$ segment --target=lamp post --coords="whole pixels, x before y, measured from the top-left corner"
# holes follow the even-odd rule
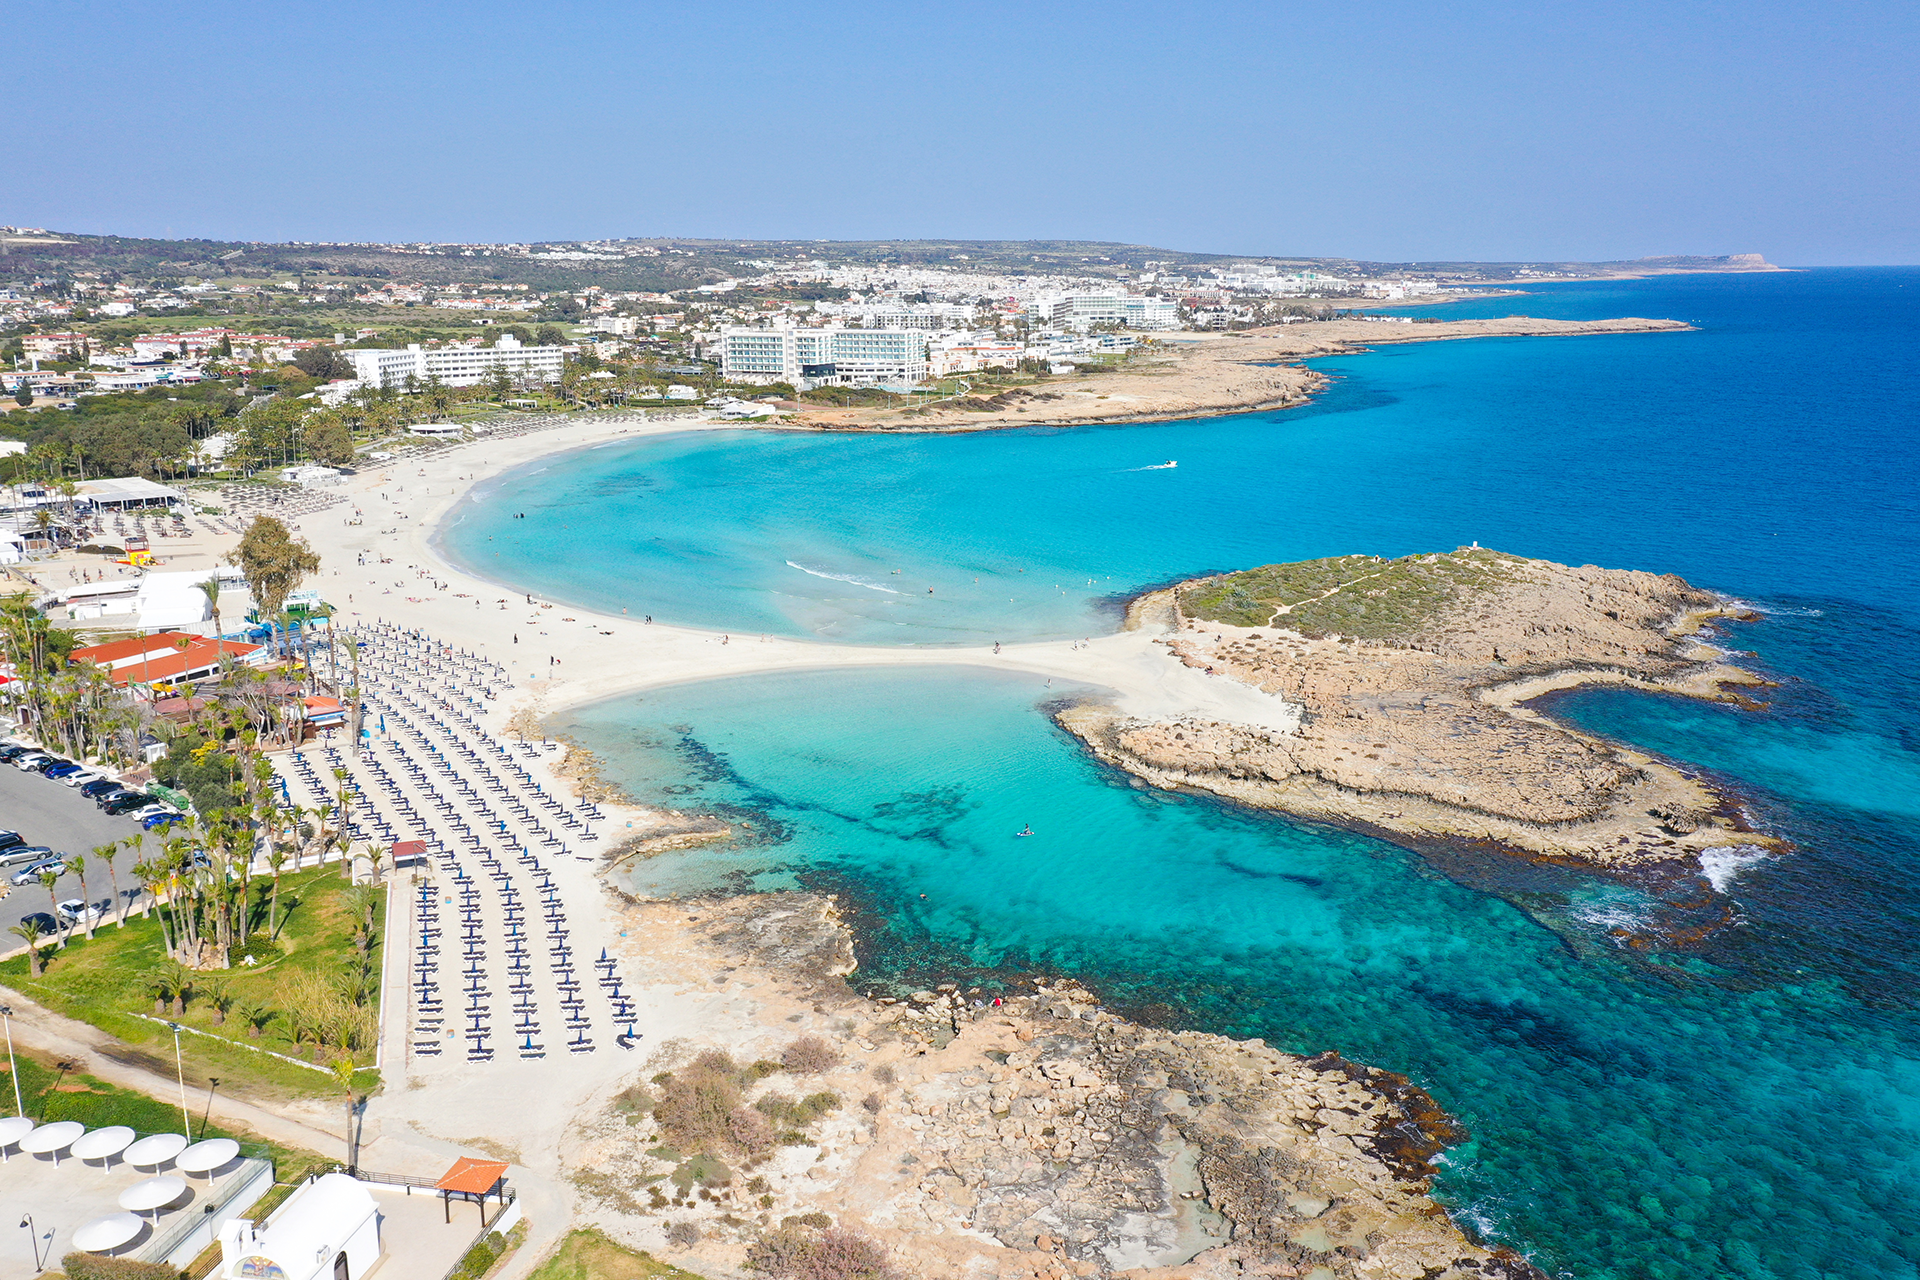
[[[183,1135],[191,1144],[192,1134],[190,1115],[184,1081],[180,1036],[182,1028],[177,1022],[168,1022],[167,1025],[172,1032],[175,1040],[176,1054],[176,1070],[180,1093],[180,1099],[183,1118]]]
[[[36,1275],[43,1270],[40,1243],[36,1227],[30,1213],[24,1215],[19,1227],[30,1231],[30,1243],[33,1249]]]
[[[16,1100],[16,1116],[24,1117],[24,1109],[19,1078],[15,1061],[10,1028],[10,1019],[12,1011],[10,1006],[0,1005],[0,1022],[4,1022],[9,1062],[9,1073],[12,1079]]]

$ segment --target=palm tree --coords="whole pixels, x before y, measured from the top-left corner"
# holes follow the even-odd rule
[[[267,857],[268,866],[272,879],[269,905],[268,938],[277,937],[277,904],[281,876],[288,852],[287,848],[282,842],[272,841],[269,846]]]
[[[47,890],[55,921],[59,919],[58,901],[55,888],[60,878],[60,872],[49,869],[41,872],[38,877],[38,881]],[[62,949],[66,946],[67,936],[71,931],[70,925],[60,938],[58,946]]]
[[[346,1121],[347,1167],[350,1174],[356,1168],[356,1155],[354,1135],[354,1120],[357,1102],[354,1091],[355,1067],[351,1055],[344,1052],[331,1063],[331,1071],[335,1079],[345,1091],[347,1112]]]
[[[26,943],[31,977],[38,977],[42,973],[43,959],[38,944],[45,932],[38,919],[31,915],[23,918],[19,924],[8,928],[8,932],[19,937]]]
[[[124,929],[127,904],[121,897],[117,888],[117,872],[114,865],[113,856],[110,852],[106,857],[116,905],[116,927]],[[145,832],[125,839],[118,844],[132,851],[137,859],[144,843]],[[109,846],[102,846],[103,850]]]
[[[204,594],[209,604],[216,635],[216,661],[220,662],[224,655],[221,634],[221,615],[219,607],[220,587],[217,571],[215,575],[195,585]]]
[[[85,876],[86,860],[84,855],[74,854],[67,859],[70,868],[79,878],[82,890],[81,899],[81,922],[84,927],[86,938],[91,941],[94,935],[92,906]]]

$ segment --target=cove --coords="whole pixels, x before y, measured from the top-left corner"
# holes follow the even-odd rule
[[[799,886],[837,892],[855,913],[861,988],[895,992],[947,980],[990,983],[1021,973],[1072,973],[1129,1013],[1315,1052],[1326,1048],[1412,1075],[1465,1122],[1474,1139],[1449,1155],[1437,1193],[1480,1233],[1526,1250],[1542,1266],[1584,1276],[1908,1276],[1920,1223],[1909,1198],[1920,1089],[1914,1013],[1861,1002],[1836,975],[1815,971],[1778,985],[1738,982],[1700,957],[1629,958],[1608,945],[1615,913],[1638,908],[1631,893],[1577,876],[1532,878],[1523,891],[1547,897],[1588,943],[1577,951],[1504,900],[1455,885],[1412,854],[1375,840],[1140,788],[1093,762],[1046,719],[1040,681],[958,667],[908,672],[811,672],[678,686],[575,711],[554,726],[605,756],[611,774],[644,801],[725,814],[744,826],[739,839],[640,863],[628,885],[643,894]]]
[[[1320,362],[1335,384],[1305,410],[1120,428],[884,437],[717,432],[558,456],[488,482],[442,531],[447,552],[484,575],[573,604],[740,631],[923,645],[1085,634],[1112,625],[1117,596],[1203,571],[1354,550],[1393,554],[1476,541],[1520,554],[1674,572],[1755,603],[1764,620],[1718,633],[1775,682],[1759,711],[1591,690],[1551,703],[1556,714],[1719,775],[1756,824],[1791,841],[1792,855],[1718,870],[1713,898],[1729,922],[1706,942],[1623,948],[1613,928],[1642,926],[1658,907],[1628,886],[1499,862],[1462,887],[1413,854],[1369,839],[1137,788],[1099,768],[1048,722],[1045,702],[1072,692],[973,671],[814,673],[679,686],[572,713],[557,727],[607,755],[611,774],[642,799],[737,818],[739,839],[648,863],[636,885],[668,893],[800,884],[836,891],[854,912],[866,985],[1044,972],[1076,975],[1136,1015],[1349,1056],[1409,1073],[1465,1121],[1475,1138],[1451,1154],[1438,1190],[1466,1221],[1552,1270],[1583,1277],[1920,1275],[1910,1194],[1920,1110],[1913,947],[1920,921],[1911,818],[1920,806],[1920,479],[1907,405],[1920,368],[1920,270],[1618,281],[1465,305],[1499,314],[1670,315],[1695,321],[1698,333],[1388,348]]]

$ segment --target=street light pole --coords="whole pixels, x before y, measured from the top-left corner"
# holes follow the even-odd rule
[[[180,1099],[183,1118],[183,1135],[191,1143],[193,1138],[182,1064],[180,1034],[182,1029],[178,1023],[170,1022],[166,1024],[173,1032],[176,1049],[176,1070],[180,1093]]]
[[[16,1116],[24,1117],[24,1109],[19,1078],[11,1039],[10,1020],[12,1012],[10,1006],[0,1005],[0,1023],[4,1021],[9,1063],[9,1073],[12,1079],[16,1100]]]
[[[39,1237],[31,1213],[26,1213],[19,1225],[20,1228],[30,1230],[30,1243],[34,1253],[35,1273],[38,1274],[43,1271]]]

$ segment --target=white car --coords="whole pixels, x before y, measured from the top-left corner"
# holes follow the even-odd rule
[[[17,757],[12,763],[15,768],[24,771],[36,770],[53,757],[43,752],[33,751]]]
[[[163,803],[156,802],[120,816],[143,822],[147,818],[163,814],[168,814],[178,816],[178,811],[170,806]]]
[[[65,924],[83,926],[88,923],[98,924],[105,916],[105,911],[99,905],[90,905],[80,899],[76,898],[58,902],[57,909],[60,919]]]
[[[89,782],[105,779],[110,776],[104,772],[99,770],[84,768],[57,780],[71,788],[77,788]]]

